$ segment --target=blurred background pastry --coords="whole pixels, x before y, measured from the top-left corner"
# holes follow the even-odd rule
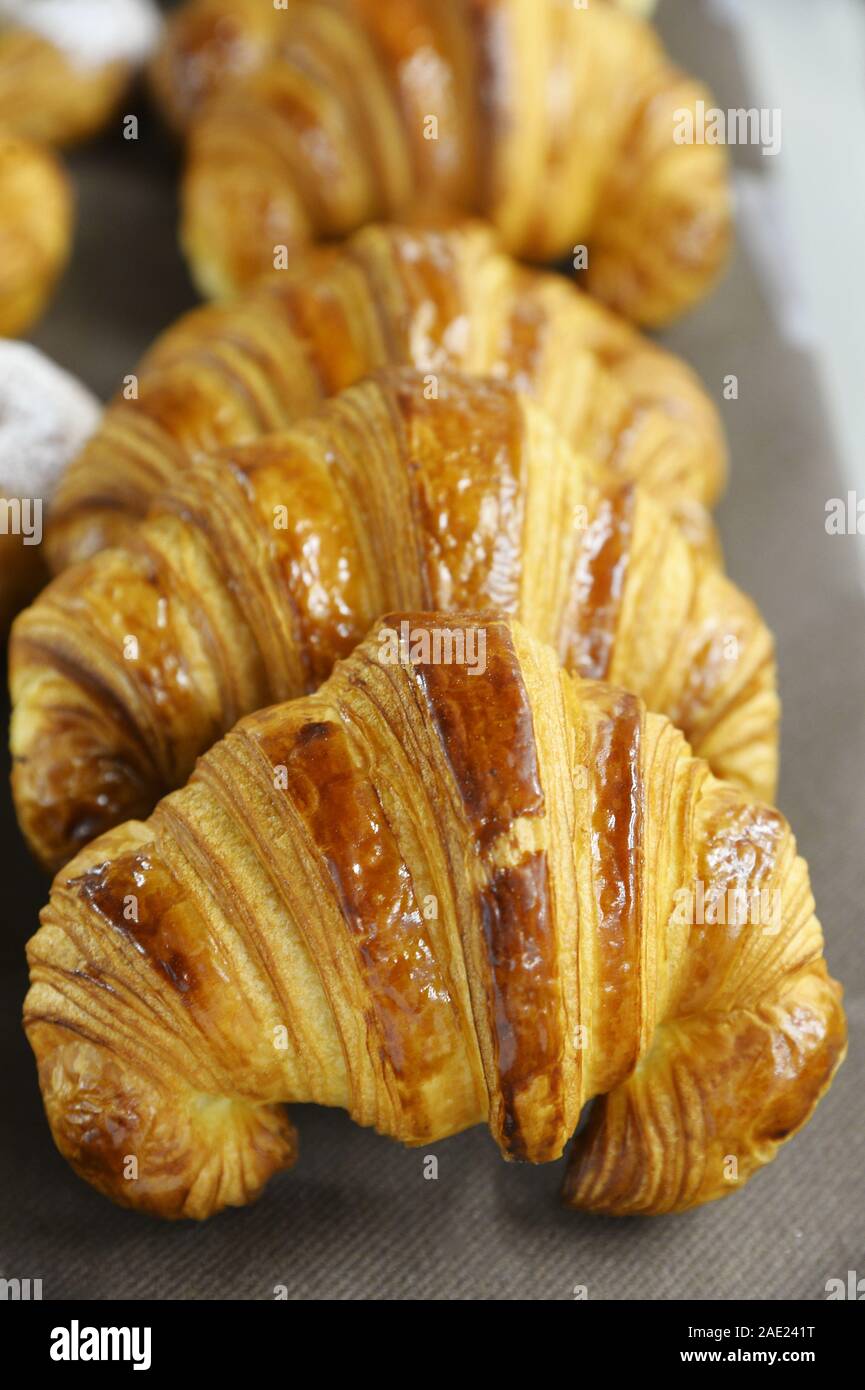
[[[62,166],[51,150],[20,137],[0,125],[0,335],[12,336],[22,332],[39,316],[68,258],[71,245],[73,218],[73,201],[71,187]]]
[[[102,411],[99,401],[82,383],[29,344],[0,339],[0,635],[4,635],[11,617],[45,582],[41,545],[44,514],[61,471],[95,429]]]
[[[182,240],[195,280],[203,293],[217,298],[242,288],[311,241],[340,237],[381,218],[435,222],[468,212],[493,222],[508,252],[535,262],[572,261],[595,294],[631,320],[654,326],[674,318],[705,295],[726,263],[731,236],[726,151],[712,143],[680,144],[674,138],[675,112],[711,102],[709,91],[673,66],[652,26],[615,5],[595,0],[583,9],[554,0],[287,0],[189,0],[173,17],[152,69],[155,92],[170,122],[187,135],[187,168],[183,186]]]
[[[0,0],[0,123],[32,139],[65,146],[97,134],[113,113],[135,70],[147,58],[158,38],[162,20],[153,0]]]
[[[68,180],[50,147],[70,145],[98,133],[112,116],[137,67],[146,59],[160,35],[161,17],[152,0],[0,0],[0,335],[24,334],[39,316],[70,254],[73,224],[72,200]]]

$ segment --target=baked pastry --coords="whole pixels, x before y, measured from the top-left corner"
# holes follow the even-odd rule
[[[149,57],[159,39],[161,20],[154,0],[0,0],[0,124],[26,138],[57,146],[73,144],[98,133],[114,113],[135,69]]]
[[[594,2],[584,8],[557,0],[303,0],[190,0],[171,21],[153,72],[156,90],[170,118],[188,134],[181,237],[201,292],[217,297],[236,292],[315,239],[341,237],[378,218],[433,220],[472,213],[494,222],[508,251],[533,261],[577,260],[588,246],[587,283],[594,294],[631,319],[655,326],[675,316],[706,294],[728,257],[731,218],[726,153],[720,145],[676,143],[676,111],[712,104],[708,91],[673,67],[649,24],[613,6]]]
[[[93,134],[107,122],[137,66],[147,57],[157,40],[162,24],[153,0],[0,0],[0,337],[21,334],[39,317],[71,251],[73,212],[71,190],[62,167],[48,147],[72,144]]]
[[[401,613],[384,618],[317,694],[254,714],[202,759],[187,787],[162,801],[150,819],[114,828],[60,873],[28,952],[32,977],[24,1018],[55,1143],[80,1175],[118,1203],[168,1217],[203,1217],[254,1198],[273,1173],[295,1162],[296,1138],[282,1101],[344,1106],[355,1121],[409,1144],[424,1145],[485,1121],[505,1158],[544,1162],[560,1156],[588,1099],[603,1096],[572,1152],[564,1194],[569,1205],[619,1214],[679,1211],[734,1191],[807,1121],[845,1053],[840,987],[827,974],[805,866],[783,816],[714,778],[669,723],[617,688],[563,674],[552,651],[506,618]],[[716,909],[733,891],[774,904],[742,926],[698,926],[685,905],[700,884]]]
[[[388,363],[408,363],[433,374],[451,368],[510,380],[544,405],[569,441],[624,478],[636,478],[676,510],[696,537],[707,534],[700,507],[716,500],[725,477],[726,457],[717,411],[690,369],[558,277],[522,269],[499,252],[488,230],[474,224],[440,233],[393,227],[368,228],[338,248],[315,250],[235,303],[194,310],[162,336],[105,416],[101,430],[66,474],[57,495],[47,536],[48,559],[54,572],[108,544],[122,543],[158,491],[170,486],[192,457],[284,428],[316,409],[321,400]]]
[[[195,463],[155,505],[126,543],[66,571],[16,623],[11,643],[13,789],[21,827],[41,862],[56,868],[93,836],[123,820],[148,813],[160,795],[185,781],[198,757],[244,713],[315,689],[362,638],[376,615],[396,605],[454,610],[491,605],[519,616],[535,635],[553,644],[567,667],[585,676],[614,679],[675,720],[717,770],[761,795],[773,793],[777,768],[778,705],[772,640],[754,607],[707,558],[694,553],[659,504],[632,484],[619,484],[566,446],[537,406],[505,384],[441,375],[431,398],[423,374],[403,368],[348,389],[294,429]]]
[[[52,152],[17,136],[0,126],[0,336],[9,337],[24,331],[41,313],[54,286],[67,261],[71,247],[73,212],[72,192],[64,171]]]
[[[47,580],[42,557],[44,516],[60,472],[96,427],[101,407],[95,397],[73,377],[32,346],[0,339],[0,548],[0,635],[4,636],[11,617]],[[0,276],[4,263],[0,252]]]

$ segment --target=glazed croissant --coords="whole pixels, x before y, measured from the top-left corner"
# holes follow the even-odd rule
[[[343,1106],[357,1123],[420,1146],[486,1121],[505,1158],[542,1162],[559,1157],[590,1097],[603,1097],[572,1152],[564,1194],[569,1205],[616,1213],[676,1211],[724,1195],[746,1180],[807,1120],[845,1053],[845,1028],[838,985],[828,977],[806,871],[783,816],[714,778],[671,725],[622,690],[563,674],[552,651],[508,618],[389,615],[315,695],[257,713],[204,756],[188,786],[160,803],[150,820],[117,827],[77,857],[57,879],[29,953],[32,981],[24,1016],[55,1141],[79,1174],[119,1203],[170,1217],[198,1217],[254,1199],[271,1174],[294,1163],[297,1143],[283,1101]],[[733,893],[751,906],[739,925],[699,925]]]
[[[312,240],[342,236],[375,219],[482,215],[495,224],[508,251],[539,262],[573,258],[578,247],[588,245],[588,284],[594,293],[632,320],[659,325],[704,296],[725,262],[731,235],[726,153],[718,145],[675,143],[676,112],[711,100],[704,88],[674,69],[648,23],[596,1],[583,8],[562,0],[296,0],[276,8],[270,0],[193,0],[177,14],[155,67],[155,88],[173,121],[189,128],[182,238],[201,291],[222,297],[273,268],[275,254],[292,255]]]
[[[73,204],[70,186],[61,165],[52,152],[14,134],[0,125],[0,337],[12,337],[24,331],[41,313],[68,259],[72,238]]]
[[[102,428],[64,477],[54,503],[47,539],[48,558],[54,572],[108,544],[123,543],[157,492],[170,485],[192,457],[284,428],[314,410],[320,401],[387,363],[406,363],[432,373],[449,368],[510,380],[545,406],[565,436],[598,463],[643,483],[704,534],[699,505],[714,502],[725,478],[726,454],[716,409],[685,363],[657,347],[557,276],[524,270],[499,252],[488,230],[474,224],[442,233],[383,226],[366,229],[340,248],[318,250],[231,305],[206,307],[187,315],[161,338],[105,416]]]
[[[535,635],[553,644],[569,670],[619,682],[671,717],[719,773],[770,796],[776,777],[778,707],[772,639],[752,604],[704,557],[694,552],[656,501],[632,484],[616,484],[569,449],[537,406],[505,384],[441,374],[433,396],[417,371],[398,369],[345,391],[296,428],[196,463],[161,497],[128,542],[67,570],[16,622],[11,643],[13,787],[20,823],[38,858],[56,868],[92,836],[128,818],[148,813],[159,796],[187,779],[196,758],[245,713],[316,688],[362,637],[377,614],[395,606],[455,609],[492,606],[518,615]]]

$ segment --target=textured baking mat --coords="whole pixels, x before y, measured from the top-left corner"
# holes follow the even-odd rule
[[[563,1164],[535,1169],[503,1164],[486,1132],[477,1130],[436,1146],[438,1178],[424,1178],[424,1151],[408,1151],[352,1125],[344,1115],[296,1107],[302,1154],[295,1171],[274,1181],[257,1207],[221,1216],[206,1226],[167,1226],[115,1209],[76,1179],[54,1150],[42,1115],[32,1060],[18,1025],[25,984],[22,954],[47,886],[28,862],[5,795],[0,810],[3,913],[0,1099],[0,1276],[42,1279],[45,1298],[273,1298],[280,1285],[291,1298],[570,1299],[584,1285],[590,1299],[822,1299],[827,1279],[865,1270],[864,1133],[865,974],[860,890],[865,810],[865,604],[857,573],[856,537],[828,537],[823,524],[826,499],[846,494],[821,398],[815,361],[769,287],[765,231],[772,194],[766,160],[736,151],[742,198],[742,236],[737,260],[719,293],[666,339],[690,359],[720,400],[725,376],[739,377],[739,399],[722,403],[734,461],[732,487],[720,515],[729,566],[738,583],[753,594],[777,635],[785,711],[781,801],[809,861],[832,971],[845,982],[851,1029],[850,1057],[809,1127],[739,1195],[696,1212],[657,1220],[614,1220],[563,1213],[556,1202]],[[194,301],[174,240],[176,167],[143,104],[126,102],[143,116],[139,143],[109,139],[72,159],[81,204],[75,263],[36,341],[106,397],[159,329]],[[690,0],[670,0],[661,12],[667,39],[676,56],[711,81],[721,107],[751,105],[729,35]]]

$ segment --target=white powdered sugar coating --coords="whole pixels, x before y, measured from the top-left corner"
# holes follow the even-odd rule
[[[79,381],[32,346],[20,342],[0,339],[0,497],[39,498],[49,500],[60,474],[98,425],[102,408],[95,396]]]
[[[0,0],[0,24],[4,20],[37,33],[60,49],[72,64],[82,69],[96,69],[117,61],[137,66],[147,60],[157,44],[162,28],[162,19],[153,0]]]

